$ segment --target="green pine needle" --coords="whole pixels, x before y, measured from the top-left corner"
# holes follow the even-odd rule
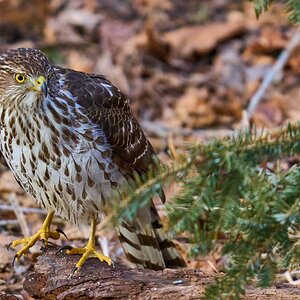
[[[155,194],[159,193],[164,184],[180,182],[182,190],[165,206],[169,222],[169,230],[176,233],[187,232],[193,237],[193,247],[191,255],[204,254],[214,250],[215,246],[220,244],[217,237],[221,235],[226,237],[222,252],[228,259],[225,275],[218,278],[213,286],[207,288],[203,299],[239,299],[245,292],[245,287],[253,278],[260,287],[270,286],[279,270],[294,269],[300,268],[300,243],[297,235],[300,225],[300,166],[295,166],[285,172],[278,169],[275,174],[260,166],[264,163],[274,161],[286,157],[300,154],[300,124],[287,126],[275,134],[256,135],[248,131],[238,133],[227,139],[213,141],[209,143],[193,146],[188,153],[167,167],[158,165],[146,175],[131,183],[120,197],[115,200],[112,215],[117,223],[124,219],[133,220],[140,207],[147,205]]]
[[[300,25],[300,1],[298,0],[289,0],[281,1],[277,0],[276,2],[280,3],[284,2],[284,4],[285,8],[289,15],[289,19],[292,23]],[[248,1],[253,2],[257,18],[258,17],[264,12],[268,11],[271,6],[275,1],[273,0],[250,0]]]

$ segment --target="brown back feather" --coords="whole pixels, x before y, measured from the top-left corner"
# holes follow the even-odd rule
[[[66,70],[65,77],[66,77],[65,84],[75,97],[78,97],[78,104],[85,108],[88,117],[103,130],[113,151],[113,159],[120,167],[124,169],[125,176],[129,177],[133,176],[134,171],[140,174],[145,172],[149,169],[149,165],[154,165],[153,157],[155,156],[155,152],[152,146],[146,138],[140,126],[133,115],[129,105],[130,98],[113,85],[106,79],[102,76],[93,74],[87,74],[79,72],[74,72],[73,70],[61,69],[61,71]]]

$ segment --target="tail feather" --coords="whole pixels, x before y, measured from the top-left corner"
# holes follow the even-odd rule
[[[186,267],[186,264],[182,257],[179,254],[173,242],[169,240],[164,232],[161,228],[157,228],[159,229],[154,229],[155,234],[161,251],[163,256],[164,261],[167,268],[173,268]]]
[[[138,217],[132,223],[124,222],[118,227],[119,238],[125,253],[129,261],[130,261],[139,267],[157,270],[163,269],[167,267],[172,268],[184,267],[186,264],[176,249],[174,243],[168,239],[162,228],[159,217],[154,206],[153,206],[147,215],[143,214],[144,218]]]
[[[128,260],[135,264],[139,267],[147,268],[157,270],[165,268],[163,257],[157,240],[153,229],[151,225],[141,226],[138,221],[133,225],[123,222],[121,226],[118,227],[119,237],[123,248]]]

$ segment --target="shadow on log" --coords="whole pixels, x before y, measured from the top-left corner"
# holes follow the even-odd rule
[[[71,276],[75,265],[80,256],[69,256],[63,253],[56,254],[56,249],[50,248],[44,254],[39,257],[33,273],[29,274],[24,283],[24,289],[28,292],[30,296],[36,299],[143,299],[199,299],[202,292],[207,285],[213,283],[214,277],[199,270],[180,269],[174,270],[167,269],[163,271],[156,271],[140,269],[131,269],[119,264],[111,267],[93,258],[88,260],[84,265],[80,272]],[[249,289],[246,299],[288,299],[298,299],[299,295],[299,289],[290,287],[286,290],[272,288],[263,290],[255,289]]]

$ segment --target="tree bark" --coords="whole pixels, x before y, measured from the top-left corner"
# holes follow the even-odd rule
[[[30,296],[36,299],[136,299],[155,299],[159,300],[170,299],[199,299],[205,288],[209,284],[213,283],[214,277],[205,273],[200,270],[183,269],[156,271],[141,269],[131,269],[123,265],[117,264],[112,267],[93,258],[88,260],[77,274],[71,276],[75,265],[80,256],[70,256],[63,253],[56,254],[56,249],[50,248],[44,254],[39,257],[34,269],[34,273],[29,274],[24,283],[24,289],[28,292]],[[284,292],[273,287],[273,288],[263,290],[255,289],[249,289],[246,299],[287,299],[297,299],[299,296],[299,289],[295,288],[290,288]]]

